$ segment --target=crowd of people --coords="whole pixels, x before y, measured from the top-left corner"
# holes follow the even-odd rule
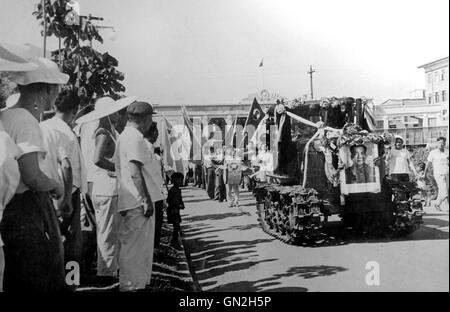
[[[173,185],[170,191],[164,181],[165,174],[161,159],[154,147],[158,134],[157,124],[152,120],[155,113],[151,104],[127,96],[116,101],[107,96],[97,99],[90,112],[87,108],[80,113],[80,99],[76,90],[65,86],[69,78],[66,74],[61,73],[56,64],[48,59],[37,57],[29,60],[38,67],[28,71],[8,69],[10,80],[17,84],[20,95],[15,103],[0,111],[0,142],[2,151],[0,164],[0,291],[60,291],[73,290],[77,285],[67,285],[65,267],[71,261],[80,264],[83,260],[82,224],[89,220],[96,232],[97,254],[97,280],[99,284],[110,285],[118,281],[120,291],[136,291],[145,289],[150,282],[152,270],[154,249],[160,244],[164,208],[167,201],[168,221],[173,224],[172,246],[179,247],[179,210],[184,208],[180,188],[183,178],[182,173],[173,173],[171,177]],[[45,118],[51,110],[54,116]]]
[[[239,206],[239,193],[241,188],[246,188],[251,191],[255,181],[267,182],[269,174],[273,173],[274,167],[274,160],[273,153],[267,150],[266,144],[260,144],[258,150],[253,142],[249,142],[246,152],[242,149],[224,145],[216,147],[212,146],[205,151],[202,163],[195,165],[194,172],[194,185],[205,189],[208,196],[211,200],[216,200],[220,202],[226,201],[230,207]]]

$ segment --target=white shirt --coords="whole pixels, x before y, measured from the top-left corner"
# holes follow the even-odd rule
[[[19,184],[20,178],[20,174],[18,165],[17,160],[19,153],[19,149],[11,138],[6,132],[3,127],[0,121],[0,222],[1,222],[4,209],[14,195]],[[0,247],[2,247],[3,243],[0,235]]]
[[[35,152],[38,153],[39,165],[44,172],[43,164],[45,164],[46,152],[42,133],[38,122],[28,110],[21,108],[11,108],[0,111],[0,122],[2,122],[4,128],[17,146],[19,152],[16,159],[20,159],[24,155]],[[15,194],[21,194],[30,189],[24,183],[21,177]]]
[[[449,154],[448,150],[441,152],[439,148],[433,150],[429,153],[428,158],[427,160],[432,163],[433,167],[433,172],[434,176],[443,175],[449,174]]]
[[[146,179],[146,185],[152,201],[154,202],[164,200],[164,183],[162,175],[162,170],[160,157],[154,153],[154,145],[147,140],[145,140],[150,153],[147,157],[151,158],[150,159],[149,181],[148,185]]]
[[[132,160],[142,164],[141,168],[145,183],[149,192],[153,182],[150,177],[152,173],[152,166],[149,147],[141,132],[140,132],[134,127],[127,126],[121,134],[117,142],[115,157],[115,164],[119,187],[118,188],[118,211],[123,211],[141,207],[144,199],[138,191],[132,179],[129,164]]]
[[[42,130],[45,144],[48,151],[47,164],[51,170],[51,177],[56,180],[58,180],[63,183],[62,173],[60,167],[61,161],[66,158],[69,160],[72,168],[73,184],[74,189],[84,187],[82,176],[84,173],[81,152],[77,137],[66,122],[56,117],[54,117],[45,121],[41,122],[40,126]],[[52,146],[55,148],[50,148]]]
[[[410,171],[410,167],[408,161],[411,157],[409,152],[405,149],[403,149],[399,150],[394,148],[390,151],[388,155],[389,171],[390,174],[408,174]]]

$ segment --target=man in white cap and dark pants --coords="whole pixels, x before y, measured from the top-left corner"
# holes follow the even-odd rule
[[[399,182],[409,182],[410,180],[409,175],[411,171],[416,177],[417,173],[412,161],[410,153],[404,147],[404,141],[402,137],[396,134],[395,139],[394,148],[390,150],[387,154],[386,159],[389,165],[389,174],[391,178]]]
[[[128,123],[118,140],[115,157],[115,163],[119,184],[119,232],[120,250],[119,255],[120,291],[133,291],[145,289],[146,285],[150,283],[153,260],[154,234],[155,228],[154,205],[155,199],[151,198],[149,188],[152,183],[151,176],[152,172],[152,162],[149,156],[151,153],[143,135],[148,131],[152,123],[153,108],[148,102],[133,102],[127,109]]]
[[[63,249],[57,218],[49,195],[59,199],[63,194],[63,186],[58,182],[50,178],[42,171],[41,166],[45,161],[46,151],[41,130],[38,122],[44,111],[50,110],[59,92],[60,85],[67,83],[69,76],[60,72],[56,64],[48,59],[40,58],[29,59],[39,67],[35,71],[10,73],[10,80],[18,84],[20,95],[18,102],[12,107],[0,112],[0,120],[7,132],[19,148],[18,163],[21,175],[20,181],[14,196],[5,209],[0,227],[0,232],[4,243],[5,263],[4,286],[5,291],[40,291],[59,291],[65,288]]]

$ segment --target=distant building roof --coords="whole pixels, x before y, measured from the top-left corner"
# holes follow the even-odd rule
[[[448,64],[449,57],[448,56],[443,58],[442,58],[425,64],[418,67],[419,68],[425,68],[438,64],[438,63],[447,61]]]
[[[422,105],[426,104],[426,100],[422,98],[417,98],[413,99],[390,99],[385,101],[377,106],[393,106],[391,105],[400,106],[418,105]]]

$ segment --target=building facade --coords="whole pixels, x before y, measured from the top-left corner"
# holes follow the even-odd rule
[[[374,113],[376,120],[376,124],[378,131],[387,131],[401,135],[405,138],[407,145],[424,145],[433,141],[439,136],[445,136],[448,138],[448,79],[449,58],[447,57],[417,67],[425,69],[425,90],[420,89],[412,91],[407,99],[390,99],[378,105],[374,106]]]
[[[448,98],[449,86],[449,57],[446,57],[420,66],[418,68],[424,69],[425,75],[426,97],[426,101],[428,105],[439,105],[441,108],[442,120],[437,123],[448,124],[448,108],[449,102]]]
[[[173,126],[178,130],[183,129],[184,123],[184,119],[182,113],[182,107],[184,107],[189,117],[194,123],[198,122],[202,124],[202,128],[209,124],[217,127],[216,132],[220,128],[224,138],[225,134],[226,126],[233,126],[237,117],[237,124],[244,127],[253,100],[255,97],[264,111],[276,103],[277,100],[285,98],[277,93],[272,93],[267,90],[262,90],[261,92],[249,94],[248,96],[237,103],[214,104],[202,105],[197,104],[175,105],[154,105],[157,113],[154,118],[158,125],[159,133],[165,133],[164,124],[164,117]],[[161,144],[162,137],[161,135],[156,143],[157,146]],[[188,136],[184,128],[184,135]]]

